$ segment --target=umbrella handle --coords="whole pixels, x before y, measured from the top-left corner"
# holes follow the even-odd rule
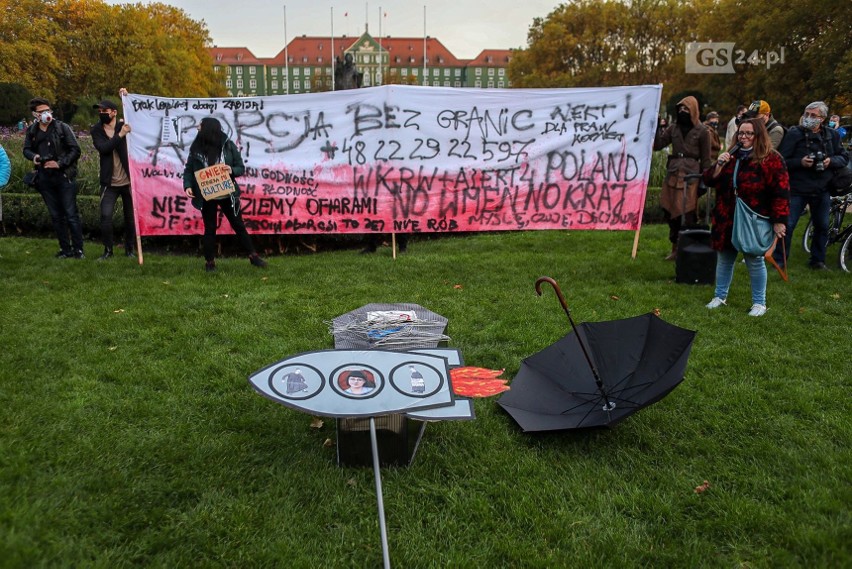
[[[546,282],[552,286],[569,320],[583,354],[590,368],[597,386],[607,404],[603,408],[606,412],[611,410],[616,406],[610,400],[597,369],[593,362],[574,322],[562,292],[557,282],[552,277],[542,276],[537,279],[535,283],[535,289],[538,296],[542,296],[541,283]]]
[[[558,284],[552,277],[542,276],[537,279],[535,283],[535,289],[538,296],[542,296],[541,283],[546,282],[550,284],[554,289],[559,301],[570,321],[572,328],[576,329],[568,307],[562,292]]]

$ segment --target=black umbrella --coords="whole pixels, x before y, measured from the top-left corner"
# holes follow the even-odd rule
[[[574,331],[546,348],[524,360],[508,391],[498,402],[526,432],[611,426],[639,410],[660,400],[682,381],[695,332],[669,324],[652,313],[621,320],[575,325],[558,284],[549,277],[540,277],[535,284],[536,293],[541,295],[541,282],[548,282],[553,286]]]

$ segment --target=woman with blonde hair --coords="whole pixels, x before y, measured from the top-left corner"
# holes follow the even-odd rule
[[[781,239],[785,235],[787,218],[789,211],[789,178],[783,158],[774,150],[763,121],[759,119],[749,119],[741,122],[736,133],[736,143],[730,150],[719,156],[717,163],[704,171],[703,178],[705,185],[716,187],[716,196],[711,233],[711,245],[717,251],[716,286],[713,299],[706,305],[708,309],[715,309],[726,304],[729,289],[738,252],[732,244],[733,222],[737,196],[758,214],[769,218],[775,235]],[[752,305],[748,315],[758,317],[766,313],[766,292],[767,272],[764,257],[744,254],[749,273],[752,292]]]

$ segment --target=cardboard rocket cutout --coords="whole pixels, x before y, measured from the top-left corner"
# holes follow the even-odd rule
[[[410,351],[364,350],[324,350],[297,354],[263,368],[249,376],[249,382],[261,394],[283,405],[315,415],[341,418],[368,417],[399,413],[411,414],[424,419],[472,418],[472,407],[468,404],[457,405],[450,380],[450,369],[461,364],[461,354],[455,349],[436,348]],[[439,408],[443,411],[436,413],[428,412]]]

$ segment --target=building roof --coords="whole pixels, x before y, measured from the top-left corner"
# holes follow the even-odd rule
[[[332,36],[307,36],[303,35],[290,41],[285,49],[283,49],[273,58],[265,59],[264,63],[271,65],[285,66],[285,55],[289,56],[294,64],[304,63],[313,64],[327,64],[333,61],[335,55],[342,59],[346,49],[353,45],[358,38],[344,36],[334,37],[334,53],[332,53]]]
[[[408,63],[414,67],[423,67],[424,37],[401,38],[387,37],[380,39],[374,38],[377,42],[381,41],[382,49],[388,51],[390,64],[399,63]],[[438,39],[427,36],[425,41],[426,47],[426,55],[429,67],[456,67],[464,65],[464,61],[457,59]],[[399,62],[395,59],[399,57]]]
[[[264,63],[256,57],[247,47],[224,47],[214,46],[208,49],[216,64],[233,65],[261,65]]]
[[[503,67],[507,66],[512,57],[512,50],[502,49],[485,49],[477,57],[467,63],[469,66],[481,66],[485,67],[490,66],[499,67]]]
[[[293,39],[275,57],[259,59],[248,49],[243,47],[213,47],[209,50],[216,63],[228,65],[248,64],[286,66],[285,56],[289,56],[292,65],[327,65],[333,62],[335,57],[343,58],[346,51],[366,37],[381,46],[382,50],[388,53],[390,65],[396,67],[401,66],[424,67],[424,37],[392,37],[376,38],[365,34],[358,37],[339,36],[334,38],[332,54],[332,36],[301,36]],[[455,56],[436,38],[427,36],[425,42],[427,67],[448,67],[483,66],[505,67],[511,59],[513,50],[499,49],[485,49],[473,60],[460,59]]]

